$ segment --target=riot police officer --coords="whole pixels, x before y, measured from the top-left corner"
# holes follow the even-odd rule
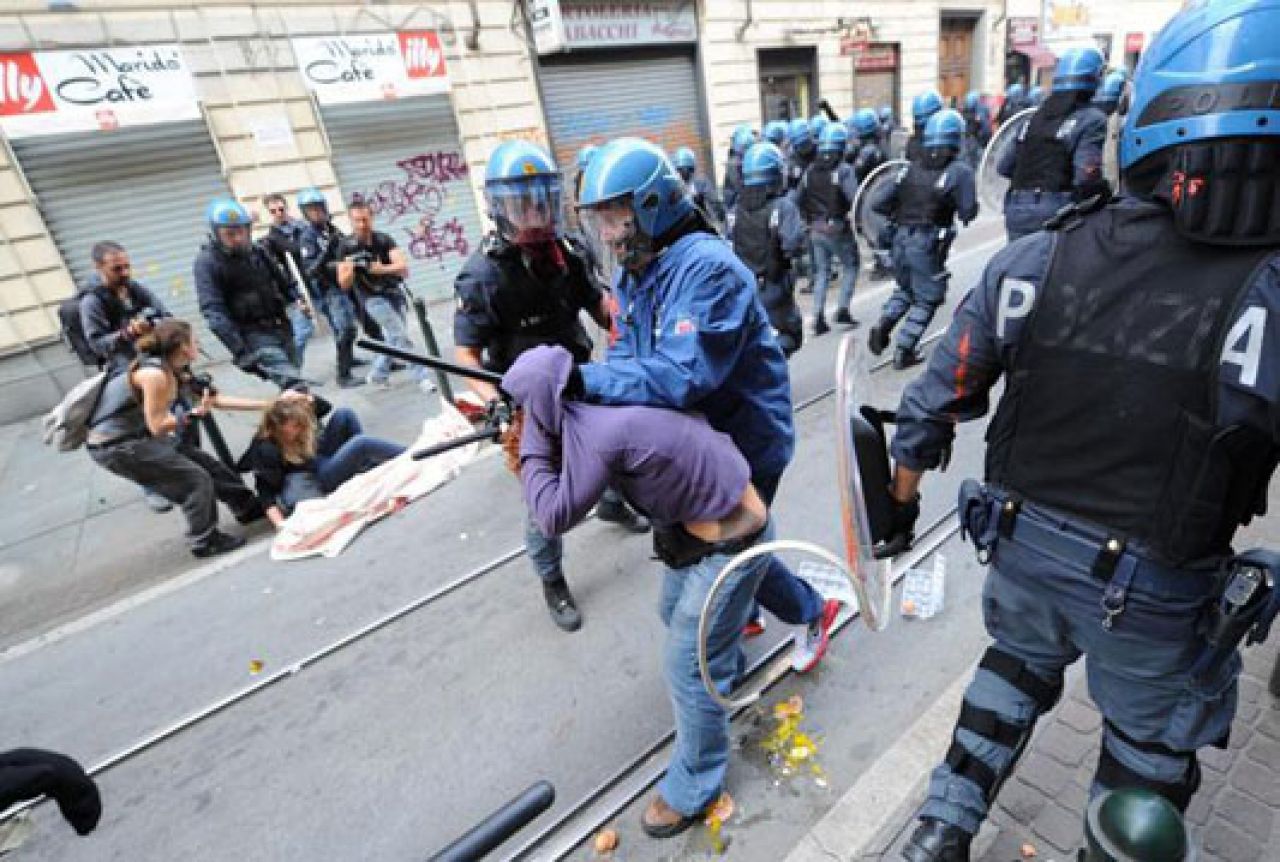
[[[1010,242],[1037,230],[1061,208],[1075,201],[1106,191],[1102,170],[1103,150],[1106,134],[1106,117],[1089,103],[1099,84],[1104,61],[1099,51],[1092,47],[1070,49],[1061,56],[1055,69],[1053,94],[1035,113],[1020,132],[1016,145],[1005,150],[996,166],[998,173],[1011,179],[1005,202],[1006,231]]]
[[[1119,134],[1124,112],[1119,112],[1120,104],[1128,82],[1128,77],[1124,71],[1116,70],[1107,74],[1092,101],[1093,106],[1099,109],[1107,118],[1107,134],[1103,157],[1103,175],[1110,187],[1114,189],[1119,188],[1118,154]]]
[[[959,512],[968,535],[991,564],[982,600],[986,627],[994,640],[968,689],[949,752],[933,774],[920,823],[903,854],[912,862],[967,861],[970,842],[1041,715],[1059,699],[1065,669],[1085,654],[1090,694],[1103,716],[1102,745],[1091,791],[1144,786],[1185,810],[1200,781],[1196,750],[1208,745],[1225,748],[1236,705],[1240,639],[1263,639],[1277,608],[1275,554],[1232,554],[1233,533],[1263,508],[1280,449],[1280,356],[1272,343],[1280,294],[1280,232],[1270,174],[1280,154],[1280,112],[1267,98],[1280,54],[1280,0],[1221,0],[1188,5],[1157,35],[1137,73],[1122,140],[1121,163],[1127,197],[1078,203],[1040,232],[999,252],[960,309],[926,372],[907,388],[896,416],[894,493],[900,533],[911,529],[921,471],[937,467],[954,436],[954,424],[986,414],[990,391],[1003,374],[1009,382],[987,433],[986,484],[965,483]],[[1211,207],[1206,187],[1241,203],[1235,208]],[[1255,87],[1262,97],[1245,108],[1237,97]]]
[[[734,251],[754,274],[759,295],[783,353],[788,357],[801,347],[803,340],[802,319],[794,297],[793,260],[804,252],[806,237],[803,220],[794,202],[785,195],[784,168],[785,157],[775,145],[764,142],[751,146],[743,163],[744,185],[731,235]]]
[[[266,250],[252,241],[250,230],[251,219],[246,209],[236,200],[216,199],[205,209],[211,235],[194,260],[193,272],[199,308],[209,328],[229,351],[237,367],[287,389],[302,380],[287,312],[288,303],[301,304],[302,300],[291,280],[286,277]]]
[[[814,268],[814,336],[821,336],[830,330],[825,318],[825,301],[834,257],[839,260],[841,283],[835,320],[837,324],[856,325],[849,311],[858,271],[859,257],[849,217],[858,184],[854,170],[842,160],[849,140],[844,125],[834,123],[826,126],[819,141],[817,158],[806,171],[792,197],[807,225]]]
[[[805,172],[816,156],[816,142],[813,136],[810,124],[801,117],[791,121],[788,126],[788,142],[786,176],[787,190],[794,189],[799,183]]]
[[[897,335],[893,368],[904,369],[922,361],[915,348],[945,297],[949,275],[944,266],[954,234],[953,221],[957,216],[966,225],[977,216],[978,206],[972,169],[959,158],[965,124],[958,112],[949,109],[935,113],[927,123],[921,139],[922,157],[901,170],[896,182],[877,189],[869,203],[875,212],[885,215],[897,225],[893,248],[893,260],[898,287],[882,308],[880,319],[869,333],[869,349],[878,356],[888,345],[891,333],[905,315],[906,320]]]
[[[965,95],[963,116],[966,122],[965,141],[965,157],[969,164],[976,170],[985,149],[992,135],[992,126],[990,112],[978,91],[970,91]]]
[[[741,164],[744,154],[756,141],[755,131],[748,124],[741,124],[735,128],[731,139],[724,180],[722,198],[724,207],[728,213],[733,213],[742,185],[742,175]]]
[[[896,126],[896,118],[892,107],[887,104],[880,107],[877,115],[880,129],[880,145],[887,158],[892,157],[893,143],[893,136]]]
[[[1002,125],[1015,115],[1025,110],[1029,107],[1026,97],[1026,89],[1021,82],[1010,85],[1006,90],[1004,100],[997,114],[997,125]]]
[[[1123,70],[1114,70],[1107,74],[1092,100],[1092,104],[1109,117],[1115,114],[1127,83],[1127,76]]]
[[[313,297],[319,298],[321,309],[334,335],[336,354],[336,384],[344,389],[362,385],[366,382],[352,374],[355,365],[354,346],[358,333],[358,318],[354,298],[339,285],[338,272],[343,234],[332,223],[324,194],[318,188],[307,188],[297,194],[297,205],[308,224],[302,234],[300,246],[304,274]]]
[[[505,372],[523,351],[539,345],[559,345],[567,349],[578,363],[590,360],[592,343],[578,316],[585,310],[604,330],[612,323],[607,298],[594,276],[583,247],[562,233],[561,176],[550,156],[538,146],[524,141],[507,141],[494,150],[485,169],[485,194],[495,229],[459,271],[454,284],[457,304],[454,320],[455,359],[461,364]],[[543,535],[532,518],[526,520],[526,547],[555,625],[565,631],[576,631],[583,620],[562,571],[562,540]],[[612,491],[596,509],[600,519],[620,524],[636,533],[648,530],[648,522],[631,511]],[[486,401],[495,404],[499,394],[490,384],[468,381],[473,390]]]
[[[788,126],[787,122],[782,120],[774,120],[765,124],[762,135],[762,140],[766,141],[775,145],[781,150],[786,145]]]
[[[576,171],[574,183],[574,198],[576,199],[580,193],[582,181],[586,171],[587,167],[598,150],[598,147],[594,145],[589,145],[581,148],[576,155],[575,162]]]
[[[880,139],[880,127],[875,112],[868,108],[858,110],[849,121],[850,139],[845,158],[853,168],[856,179],[859,185],[878,167],[886,161],[887,156]]]
[[[1032,108],[1038,108],[1044,103],[1045,97],[1045,93],[1043,87],[1037,85],[1030,88],[1027,93],[1027,107]],[[1055,81],[1055,90],[1057,88]]]
[[[913,133],[906,143],[905,158],[909,161],[915,162],[921,158],[924,149],[923,142],[924,130],[930,118],[943,109],[943,103],[940,94],[935,90],[927,90],[917,95],[912,103],[913,127]]]
[[[723,224],[725,219],[725,210],[715,191],[714,185],[705,177],[697,175],[697,160],[693,151],[687,147],[680,147],[674,155],[673,162],[679,174],[689,190],[695,205],[716,224]]]

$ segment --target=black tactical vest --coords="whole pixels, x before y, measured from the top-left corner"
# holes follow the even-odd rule
[[[1244,428],[1222,429],[1213,424],[1221,353],[1227,331],[1254,272],[1273,250],[1208,246],[1181,239],[1165,209],[1155,204],[1141,208],[1111,206],[1091,215],[1073,229],[1056,233],[1051,264],[1009,371],[1008,388],[988,429],[987,479],[1021,497],[1081,519],[1125,540],[1138,539],[1161,560],[1175,564],[1226,553],[1235,528],[1253,515],[1264,495],[1277,455],[1270,437]]]
[[[783,280],[788,272],[789,264],[782,252],[777,236],[776,211],[781,199],[776,197],[758,200],[749,188],[744,197],[738,204],[733,233],[733,246],[735,253],[751,271],[768,282]]]
[[[587,265],[577,250],[562,242],[566,269],[550,281],[535,277],[529,270],[518,247],[508,244],[499,245],[487,255],[500,273],[497,289],[489,301],[502,332],[487,347],[487,368],[504,373],[521,353],[538,345],[557,345],[569,350],[577,364],[590,361],[592,343],[579,318],[579,309],[570,298],[572,294],[585,292],[582,285],[591,283]]]
[[[950,226],[953,216],[953,208],[948,202],[940,186],[947,169],[928,169],[917,160],[910,164],[898,188],[898,203],[897,220],[900,225]]]
[[[1073,156],[1065,140],[1057,136],[1069,123],[1079,122],[1079,112],[1073,112],[1060,122],[1047,121],[1038,110],[1031,118],[1018,145],[1014,174],[1009,187],[1013,190],[1035,190],[1047,192],[1069,192],[1073,186]]]
[[[905,146],[904,157],[909,161],[914,163],[922,159],[924,150],[922,136],[921,134],[913,134],[908,139]]]
[[[828,220],[842,220],[846,218],[851,205],[839,183],[839,163],[829,167],[824,166],[824,160],[820,160],[809,167],[804,175],[801,197],[803,205],[803,214],[808,221]]]
[[[246,255],[232,255],[215,248],[213,252],[217,266],[217,280],[223,294],[229,314],[239,327],[277,327],[285,318],[285,305],[278,274],[274,263],[263,249],[254,244]]]

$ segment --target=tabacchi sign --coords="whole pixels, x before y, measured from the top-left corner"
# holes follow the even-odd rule
[[[0,53],[0,127],[11,137],[99,130],[199,118],[200,114],[194,81],[178,45],[164,45],[67,51]]]
[[[433,30],[341,36],[294,38],[292,44],[299,68],[307,87],[315,92],[317,100],[324,105],[398,98],[448,91],[450,85],[444,51],[438,34]]]

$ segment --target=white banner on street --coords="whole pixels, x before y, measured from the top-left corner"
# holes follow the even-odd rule
[[[201,116],[193,77],[178,44],[156,45],[67,51],[0,53],[0,127],[11,138],[97,130],[196,119]]]
[[[435,31],[423,30],[325,37],[299,37],[291,40],[298,66],[307,87],[313,91],[321,104],[336,104],[399,98],[447,92],[450,86],[445,55],[439,35]]]

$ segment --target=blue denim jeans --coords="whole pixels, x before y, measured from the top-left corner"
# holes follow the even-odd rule
[[[853,295],[858,274],[859,258],[856,244],[851,230],[847,229],[837,233],[823,233],[816,230],[811,231],[811,242],[814,261],[814,312],[820,315],[824,313],[832,258],[839,259],[841,266],[841,281],[837,308],[848,311]]]
[[[316,473],[319,484],[324,493],[328,494],[352,477],[368,470],[396,457],[405,451],[405,446],[361,433],[362,427],[354,411],[347,408],[338,408],[331,414],[317,443]]]
[[[283,332],[268,332],[252,331],[244,334],[243,338],[250,354],[252,366],[247,371],[273,383],[283,389],[296,384],[303,378],[294,353],[294,344],[286,338]]]
[[[1104,584],[1087,569],[1011,541],[999,542],[982,592],[985,627],[999,650],[1024,662],[1027,669],[1046,682],[1061,681],[1064,670],[1084,655],[1088,692],[1105,719],[1138,743],[1158,743],[1181,753],[1223,742],[1235,715],[1241,659],[1234,653],[1208,681],[1194,682],[1188,672],[1206,643],[1200,626],[1214,586],[1205,572],[1187,571],[1181,594],[1158,593],[1137,579],[1126,595],[1124,610],[1110,631],[1101,625]],[[927,799],[919,816],[940,819],[976,834],[990,806],[979,786],[944,763],[932,772]],[[977,708],[995,712],[1001,721],[1027,727],[1038,711],[1032,698],[999,675],[980,667],[963,698]],[[1186,773],[1189,759],[1134,745],[1104,728],[1102,745],[1129,770],[1152,781],[1175,782]],[[1013,768],[1013,749],[958,727],[955,740],[999,775]],[[1090,792],[1097,794],[1102,788],[1095,783]]]
[[[788,567],[774,556],[769,556],[767,569],[759,584],[749,619],[759,615],[761,605],[783,623],[791,625],[806,625],[818,619],[823,608],[823,598],[814,587],[794,574]],[[752,482],[766,504],[771,507],[781,478],[781,474],[769,476],[752,476]]]
[[[288,309],[287,314],[292,328],[296,362],[299,368],[303,366],[306,346],[315,331],[315,322],[295,304],[291,304]]]
[[[544,582],[552,581],[562,577],[561,563],[563,554],[563,540],[558,537],[546,537],[540,530],[530,514],[526,511],[525,528],[525,540],[526,550],[536,575]]]
[[[381,330],[385,342],[393,346],[408,350],[416,350],[416,347],[408,335],[405,312],[405,302],[402,295],[398,294],[384,295],[366,295],[363,301],[365,311],[376,323]],[[384,382],[389,378],[391,358],[383,354],[377,354],[372,361],[371,379],[377,382]],[[415,381],[420,381],[428,377],[428,369],[424,366],[414,364],[412,370]]]
[[[662,797],[672,808],[686,816],[696,815],[716,799],[722,790],[730,752],[729,714],[707,694],[699,672],[697,657],[698,621],[711,586],[731,557],[727,555],[714,555],[690,567],[677,570],[665,568],[659,613],[668,630],[664,651],[664,672],[675,717],[676,733],[671,762],[658,787]],[[708,664],[714,684],[726,695],[745,668],[745,657],[741,648],[742,630],[750,616],[753,596],[772,558],[766,554],[742,565],[720,589],[708,633]],[[775,536],[770,523],[760,539],[767,542]]]

